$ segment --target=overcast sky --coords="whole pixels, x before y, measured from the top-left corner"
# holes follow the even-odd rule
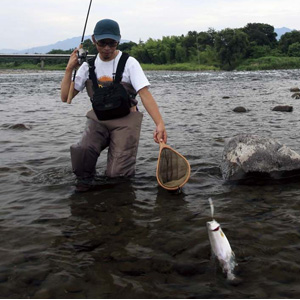
[[[96,21],[105,18],[110,18],[116,20],[121,28],[122,39],[131,40],[137,43],[140,39],[145,41],[149,38],[160,39],[164,36],[187,34],[188,31],[207,31],[210,27],[219,30],[226,28],[236,28],[243,27],[248,23],[267,23],[277,28],[284,27],[300,30],[300,0],[288,0],[105,0],[93,0],[87,27],[86,35],[92,34]],[[33,47],[52,44],[58,41],[82,35],[85,20],[90,0],[0,0],[1,5],[0,16],[0,49],[4,48],[20,50]]]

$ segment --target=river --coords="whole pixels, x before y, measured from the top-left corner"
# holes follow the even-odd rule
[[[60,82],[64,73],[57,71],[0,71],[0,298],[300,298],[300,182],[259,185],[230,185],[223,181],[220,168],[225,139],[240,133],[251,133],[274,138],[300,154],[300,101],[292,98],[291,87],[299,86],[300,70],[283,70],[278,71],[235,72],[146,72],[151,84],[151,91],[158,103],[165,121],[168,134],[168,144],[187,158],[190,162],[192,175],[181,194],[172,194],[158,187],[155,172],[159,147],[153,141],[154,123],[145,112],[138,155],[136,176],[132,179],[116,181],[100,176],[98,189],[82,194],[74,194],[75,179],[71,168],[69,147],[78,140],[85,125],[85,112],[91,107],[85,93],[80,93],[70,106],[60,101]],[[211,220],[208,197],[213,199],[216,219],[221,225],[235,254],[237,266],[234,271],[237,281],[229,282],[211,252],[206,226],[206,222]],[[103,151],[96,168],[100,175],[104,172],[107,151]],[[293,112],[276,112],[271,109],[278,105],[292,105]],[[236,113],[232,111],[237,106],[244,106],[248,113]],[[139,108],[144,113],[144,108],[140,103]]]

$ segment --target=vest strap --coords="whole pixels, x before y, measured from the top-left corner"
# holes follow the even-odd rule
[[[125,67],[128,57],[129,59],[129,54],[124,52],[123,52],[119,61],[118,64],[115,77],[114,80],[115,83],[120,83],[122,79],[122,77]],[[94,57],[88,60],[89,68],[89,79],[91,79],[93,83],[93,87],[95,91],[97,89],[99,88],[98,83],[95,72],[95,61],[96,59],[98,54],[97,53]]]

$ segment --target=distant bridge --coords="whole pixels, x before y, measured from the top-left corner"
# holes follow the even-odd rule
[[[16,58],[14,59],[21,58],[33,58],[40,59],[41,63],[41,69],[44,69],[46,59],[64,59],[68,60],[70,56],[70,54],[0,54],[0,58]],[[91,58],[89,57],[94,57],[94,55],[89,55],[86,57]]]

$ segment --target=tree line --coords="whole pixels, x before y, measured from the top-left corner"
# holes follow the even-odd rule
[[[273,26],[262,23],[248,23],[245,27],[233,29],[228,28],[218,31],[210,27],[206,32],[189,31],[186,35],[176,36],[167,36],[157,40],[150,38],[145,42],[140,40],[139,43],[130,42],[120,44],[119,49],[130,54],[143,64],[163,65],[182,64],[187,63],[197,65],[219,68],[225,70],[231,70],[235,69],[244,62],[250,59],[268,58],[275,57],[279,59],[290,57],[292,66],[296,57],[300,59],[300,31],[295,30],[284,34],[277,41],[277,36]],[[88,50],[89,54],[96,54],[97,50],[90,39],[86,39],[83,45],[84,49]],[[65,50],[56,49],[49,52],[49,54],[70,53],[75,49]],[[62,64],[62,61],[51,60],[50,65],[57,63]]]
[[[268,56],[274,56],[278,57],[283,56],[300,57],[300,31],[295,30],[284,34],[277,40],[277,35],[273,26],[261,23],[248,23],[245,27],[234,29],[227,28],[218,32],[211,27],[205,32],[189,31],[186,35],[176,36],[167,36],[157,40],[150,38],[145,42],[141,41],[137,43],[132,42],[119,44],[119,49],[127,52],[141,63],[148,64],[158,64],[191,63],[215,66],[225,69],[231,70],[236,68],[243,60],[250,58],[256,58]],[[90,39],[84,42],[84,48],[89,50],[89,53],[98,53]]]

